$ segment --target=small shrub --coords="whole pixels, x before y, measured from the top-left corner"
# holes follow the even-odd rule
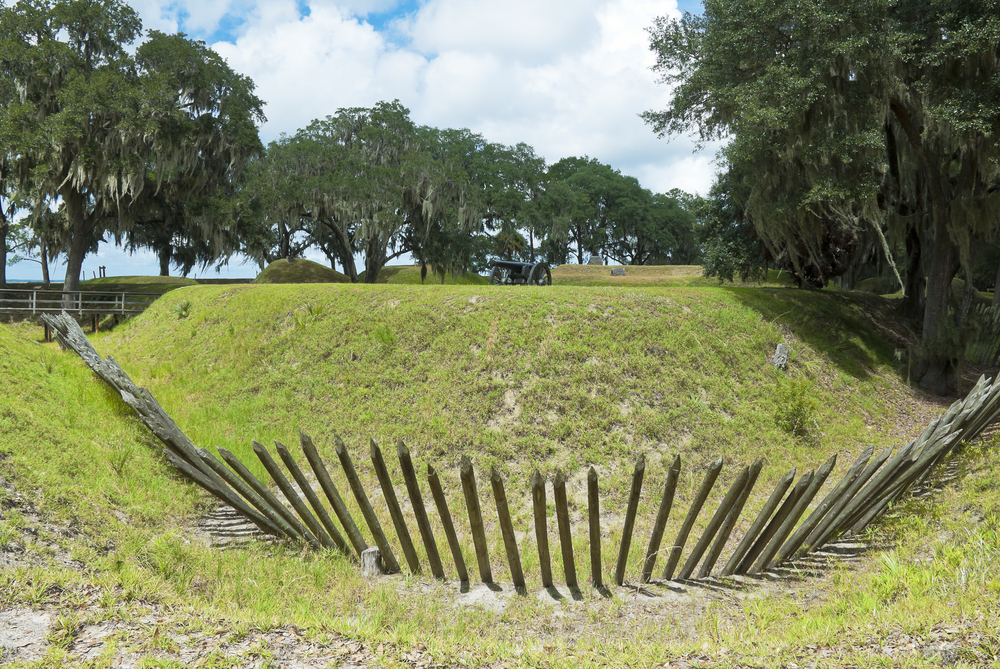
[[[191,305],[191,301],[185,301],[175,305],[174,310],[177,315],[179,319],[183,319],[187,317],[190,313]]]
[[[374,338],[380,343],[385,346],[393,346],[396,342],[396,336],[387,325],[382,324],[376,326],[374,330]]]
[[[775,422],[784,432],[801,439],[818,439],[819,429],[816,418],[818,411],[819,403],[813,392],[813,384],[805,379],[789,379],[779,376],[776,391],[778,406],[775,413]]]

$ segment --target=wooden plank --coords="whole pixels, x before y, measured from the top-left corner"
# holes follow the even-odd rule
[[[638,505],[645,471],[645,456],[641,455],[635,464],[627,507],[617,563],[615,573],[615,584],[621,586],[623,583],[635,520]]]
[[[739,574],[744,574],[764,550],[783,522],[788,516],[815,476],[815,472],[811,470],[801,477],[783,502],[753,545],[745,554],[735,572]]]
[[[641,582],[646,583],[650,580],[660,547],[665,526],[671,510],[681,467],[681,459],[679,453],[674,459],[669,469],[657,514],[647,550],[641,577]]]
[[[454,526],[451,514],[449,510],[442,486],[437,473],[429,463],[427,469],[428,483],[446,535],[460,581],[467,583],[469,579],[468,572]]]
[[[479,571],[482,582],[487,583],[493,583],[489,554],[485,534],[483,521],[473,467],[471,462],[467,456],[463,456],[460,463],[460,475],[470,523],[470,527],[473,537]]]
[[[388,509],[409,568],[412,573],[420,573],[420,565],[412,539],[406,524],[380,449],[373,438],[370,442],[370,457],[386,502]]]
[[[525,590],[525,581],[518,549],[502,479],[494,466],[490,473],[490,479],[498,512],[498,516],[513,583],[518,592],[523,594]]]
[[[437,578],[444,579],[445,575],[434,536],[426,511],[409,450],[400,438],[397,442],[397,455],[420,534],[424,544],[432,574]]]
[[[772,514],[781,502],[782,498],[796,476],[796,470],[794,467],[779,480],[766,503],[755,519],[719,575],[725,577],[735,573],[745,555],[751,548],[754,542]]]

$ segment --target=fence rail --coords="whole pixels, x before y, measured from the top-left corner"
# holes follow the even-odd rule
[[[34,316],[44,314],[58,314],[64,312],[80,317],[96,315],[118,315],[129,316],[141,313],[158,298],[159,294],[116,292],[41,290],[35,290],[0,288],[0,314],[23,316]]]
[[[891,447],[875,455],[872,447],[866,448],[809,514],[805,514],[835,467],[837,455],[795,480],[795,468],[783,476],[723,567],[715,568],[761,472],[761,460],[739,471],[682,563],[697,520],[723,469],[722,457],[712,462],[673,542],[668,545],[662,580],[690,580],[760,573],[813,552],[840,537],[862,531],[930,473],[960,441],[972,440],[1000,415],[1000,385],[981,377],[971,392],[930,423],[918,437],[893,455]],[[402,569],[370,502],[343,441],[335,438],[335,451],[362,516],[360,524],[352,518],[309,436],[300,432],[300,445],[306,460],[344,531],[338,530],[288,448],[276,443],[276,450],[310,505],[301,500],[264,446],[254,442],[253,451],[289,503],[290,510],[229,451],[218,449],[227,466],[203,449],[197,449],[147,391],[135,385],[113,359],[103,360],[95,351],[74,319],[66,315],[42,315],[63,347],[75,350],[97,374],[114,388],[166,447],[165,456],[183,475],[244,516],[266,534],[359,558],[368,547],[357,528],[366,525],[389,573]],[[400,440],[396,450],[418,535],[412,535],[378,445],[371,441],[370,454],[408,570],[415,573],[422,570],[412,537],[423,542],[434,577],[446,577],[408,448]],[[427,479],[460,582],[470,580],[452,518],[466,516],[481,582],[494,583],[475,469],[469,457],[462,457],[459,469],[466,514],[452,515],[436,470],[428,463]],[[502,477],[492,469],[490,481],[511,579],[517,592],[525,592],[526,582]],[[529,482],[541,584],[547,588],[553,584],[549,546],[550,528],[545,479],[536,471]],[[566,586],[578,586],[565,475],[557,471],[551,481],[557,530]],[[641,581],[649,581],[657,559],[667,519],[672,511],[682,463],[678,454],[667,471],[660,504],[643,559]],[[647,475],[645,458],[640,457],[635,465],[613,577],[616,585],[623,584],[642,486]],[[603,591],[599,481],[593,467],[587,475],[587,525],[593,585]]]

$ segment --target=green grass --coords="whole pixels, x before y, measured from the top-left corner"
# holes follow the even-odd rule
[[[330,268],[315,262],[300,258],[290,262],[284,258],[271,262],[257,277],[254,282],[258,284],[291,284],[314,283],[345,283],[350,281],[348,277]]]
[[[718,287],[723,285],[718,279],[704,276],[701,265],[659,265],[637,266],[614,266],[624,268],[625,276],[611,276],[612,266],[566,264],[553,268],[552,273],[553,284],[563,286],[672,287]],[[754,282],[746,283],[738,281],[734,284],[724,284],[729,286],[746,287],[788,287],[794,285],[790,275],[786,272],[775,270],[769,270],[764,281],[758,284]]]
[[[443,283],[441,276],[433,273],[428,267],[427,275],[422,283],[420,276],[420,266],[386,266],[381,269],[376,283],[381,284],[429,285],[485,285],[489,283],[488,278],[469,272],[457,276],[451,273],[446,273]],[[359,276],[359,282],[364,282],[365,272],[363,271]]]
[[[434,290],[402,285],[253,285],[188,287],[166,294],[147,313],[94,340],[101,353],[113,355],[136,382],[148,388],[199,447],[225,446],[253,465],[249,439],[295,445],[299,428],[312,435],[343,493],[347,490],[332,450],[333,434],[342,434],[370,491],[378,490],[366,453],[369,436],[381,444],[399,492],[403,490],[392,447],[398,437],[409,445],[419,472],[430,462],[442,473],[471,573],[477,572],[457,475],[457,459],[467,453],[476,465],[495,577],[510,581],[486,473],[495,465],[504,475],[532,596],[511,599],[503,611],[454,606],[455,583],[435,584],[425,575],[366,582],[349,560],[282,545],[255,545],[223,551],[185,540],[200,510],[213,506],[205,495],[174,477],[159,455],[159,447],[124,407],[74,356],[37,343],[38,331],[26,326],[0,326],[0,404],[0,471],[22,491],[43,491],[37,502],[50,517],[75,524],[84,534],[67,545],[117,600],[149,598],[254,627],[293,623],[317,638],[332,632],[391,645],[396,656],[420,642],[442,663],[508,661],[521,666],[654,665],[669,657],[703,652],[720,663],[787,664],[806,645],[887,634],[897,627],[926,629],[929,619],[984,605],[992,582],[977,574],[974,589],[879,586],[893,575],[893,559],[909,565],[919,538],[941,526],[967,529],[975,540],[943,543],[939,581],[963,560],[986,564],[995,542],[988,523],[905,514],[888,532],[897,541],[896,558],[871,557],[865,569],[845,565],[819,606],[800,596],[796,586],[708,607],[701,613],[644,614],[628,590],[606,600],[585,584],[583,606],[537,599],[538,565],[531,528],[528,479],[533,469],[567,471],[577,570],[583,584],[590,569],[584,524],[586,467],[594,465],[600,474],[605,579],[610,580],[633,463],[641,452],[649,461],[626,578],[635,583],[669,459],[681,452],[684,467],[665,540],[675,535],[708,461],[725,454],[727,464],[706,508],[716,506],[739,468],[762,456],[765,468],[748,509],[756,511],[776,479],[793,465],[805,471],[839,451],[838,477],[865,443],[898,444],[897,414],[909,399],[893,344],[878,327],[894,316],[891,303],[872,296],[772,289],[556,286],[549,288],[447,286]],[[0,575],[0,599],[22,602],[56,583],[82,577],[50,567],[46,571]],[[996,475],[986,449],[980,459],[985,473],[963,483],[961,504],[982,503],[984,518],[996,513]],[[785,340],[793,351],[788,371],[778,372],[767,362],[777,342]],[[890,601],[872,627],[872,595]],[[380,494],[372,496],[384,527],[392,527]],[[862,651],[838,654],[839,661],[864,665]],[[563,569],[550,516],[555,574]],[[918,564],[904,582],[929,578]],[[447,556],[443,533],[434,519],[440,549]]]

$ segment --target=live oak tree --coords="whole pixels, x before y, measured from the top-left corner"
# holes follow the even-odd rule
[[[36,215],[50,202],[56,202],[65,216],[66,290],[78,290],[82,262],[93,237],[111,233],[135,246],[148,245],[163,253],[185,235],[207,242],[218,254],[226,252],[222,231],[227,223],[207,215],[206,199],[229,185],[261,147],[255,126],[264,120],[261,101],[253,95],[253,82],[231,70],[224,61],[202,43],[153,31],[132,55],[130,47],[141,38],[141,23],[135,11],[117,0],[25,0],[0,9],[0,75],[14,83],[17,94],[0,112],[0,138],[17,191],[34,201]]]
[[[774,256],[785,252],[794,266],[829,264],[831,244],[846,254],[853,235],[869,231],[884,239],[886,231],[906,241],[905,288],[909,305],[919,314],[922,329],[915,373],[921,384],[940,393],[948,389],[961,354],[960,320],[969,303],[951,304],[951,281],[961,266],[970,274],[977,246],[995,231],[1000,203],[1000,3],[988,0],[866,0],[848,3],[820,0],[803,2],[706,0],[703,16],[686,15],[679,23],[661,17],[651,30],[651,43],[663,81],[676,85],[669,108],[643,115],[661,135],[698,129],[702,138],[729,138],[724,155],[745,196],[739,203]]]

